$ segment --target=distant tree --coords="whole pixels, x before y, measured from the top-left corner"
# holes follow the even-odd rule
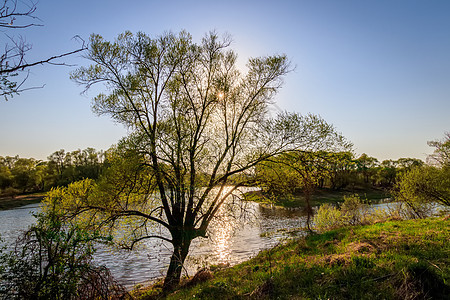
[[[5,157],[0,157],[0,192],[7,189],[10,191],[14,190],[15,194],[20,193],[40,191],[44,189],[46,178],[46,163],[30,158],[20,158],[19,156],[11,157],[7,156]]]
[[[94,179],[98,179],[100,175],[106,167],[105,158],[105,153],[88,147],[87,149],[68,152],[62,149],[53,153],[48,157],[48,161],[42,161],[31,158],[22,158],[18,156],[10,157],[11,156],[0,157],[0,194],[8,194],[12,191],[16,194],[31,192],[48,191],[50,188],[68,184],[75,181],[87,178]]]
[[[81,150],[79,149],[71,153],[72,157],[72,163],[75,169],[75,180],[79,180],[84,178],[88,178],[97,179],[101,172],[103,161],[103,152],[98,152],[93,148],[86,148],[88,149]]]
[[[397,173],[397,161],[391,160],[383,160],[380,165],[378,171],[379,176],[380,184],[385,187],[389,187],[394,183]]]
[[[93,148],[82,149],[84,150],[79,149],[71,152],[67,152],[63,149],[56,151],[49,156],[48,157],[48,166],[47,171],[53,183],[52,186],[57,186],[66,185],[72,182],[86,178],[97,179],[101,173],[104,167],[104,155],[103,151],[97,151]]]
[[[422,160],[414,158],[399,158],[396,163],[399,170],[408,170],[415,167],[420,167],[424,165],[424,163]]]
[[[341,135],[335,131],[334,127],[328,124],[316,116],[311,116],[311,122],[319,124],[322,129],[322,138],[311,144],[309,148],[315,151],[292,151],[281,154],[263,161],[259,163],[257,171],[258,184],[263,187],[268,187],[270,192],[280,194],[287,194],[294,193],[296,189],[302,190],[305,200],[305,210],[307,214],[307,226],[310,231],[310,223],[313,213],[311,202],[314,191],[324,178],[328,177],[331,171],[330,165],[331,160],[336,158],[329,151],[335,151],[338,153],[350,149],[352,145]]]
[[[64,149],[60,149],[62,150],[56,151],[47,157],[48,161],[48,172],[50,177],[51,175],[53,184],[51,184],[57,186],[55,185],[63,184],[65,183],[65,179],[63,177],[63,173],[66,167],[66,153]]]
[[[376,180],[375,176],[377,173],[377,169],[379,165],[379,161],[376,158],[368,156],[367,154],[363,153],[360,157],[356,159],[357,168],[358,172],[362,175],[364,183],[367,184],[372,184],[377,181]]]
[[[7,162],[7,158],[1,157],[0,158],[0,191],[7,188],[12,186],[13,179],[13,175],[11,174],[11,170]]]
[[[323,159],[326,157],[326,153],[322,152],[311,152],[295,151],[287,154],[287,159],[286,163],[289,168],[293,169],[301,185],[302,191],[305,198],[305,210],[307,214],[307,226],[308,230],[313,231],[310,227],[310,222],[313,215],[313,212],[311,204],[311,198],[319,181],[327,176],[328,172],[326,161]]]
[[[450,132],[446,132],[443,140],[440,140],[428,141],[428,145],[435,148],[434,153],[428,156],[427,161],[431,164],[439,166],[450,166]]]
[[[312,190],[316,187],[323,187],[323,179],[328,178],[331,172],[336,172],[332,167],[331,163],[335,164],[334,157],[334,153],[322,150],[318,151],[294,151],[278,155],[262,162],[257,165],[256,174],[257,185],[262,188],[264,193],[277,196],[274,197],[289,196],[299,191]],[[342,136],[336,133],[333,127],[317,116],[312,116],[311,122],[321,122],[324,126],[328,126],[328,138],[324,135],[323,139],[313,146],[311,143],[311,149],[326,148],[331,145],[322,142],[326,140],[330,141],[334,137],[341,139],[342,144],[346,143]],[[341,143],[336,140],[336,144]]]
[[[40,181],[40,177],[36,173],[41,169],[37,166],[42,162],[36,160],[32,158],[26,159],[28,158],[20,158],[14,163],[14,167],[11,170],[14,180],[13,184],[15,188],[21,189],[21,192],[24,193],[28,191],[32,191],[36,190],[36,188],[40,186],[41,182]]]
[[[295,171],[283,162],[287,160],[285,155],[278,155],[261,162],[256,166],[255,177],[255,182],[258,187],[260,187],[265,196],[272,201],[282,197],[289,198],[301,188],[301,185],[299,181],[298,176]]]
[[[28,62],[25,55],[32,49],[31,44],[27,43],[24,37],[12,35],[11,30],[19,31],[33,26],[41,26],[38,19],[35,15],[38,3],[33,0],[25,0],[21,1],[15,0],[2,0],[0,3],[0,27],[4,36],[0,45],[3,51],[0,55],[0,95],[7,99],[28,89],[36,88],[37,87],[25,88],[24,84],[29,75],[29,69],[37,65],[47,64],[58,65],[65,65],[59,59],[82,51],[86,49],[84,45],[80,48],[76,50],[53,56],[38,61]]]
[[[342,151],[338,152],[329,152],[327,158],[326,157],[328,171],[329,170],[327,178],[330,182],[330,189],[341,189],[346,187],[354,181],[352,178],[355,168],[355,164],[352,152],[348,151]]]

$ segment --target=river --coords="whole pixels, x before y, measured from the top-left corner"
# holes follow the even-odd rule
[[[233,265],[255,256],[259,251],[272,247],[293,234],[289,230],[304,226],[306,218],[301,211],[266,207],[253,202],[246,202],[246,217],[236,218],[225,216],[218,221],[212,224],[207,238],[198,238],[192,243],[186,265],[186,272],[190,275],[194,274],[197,269],[207,265],[220,263]],[[171,252],[171,245],[156,239],[149,239],[140,244],[136,250],[130,251],[100,246],[94,256],[95,262],[100,265],[106,265],[117,280],[128,288],[138,283],[146,282],[163,276],[167,268]],[[39,211],[39,204],[34,204],[10,210],[0,211],[0,235],[7,245],[11,246],[21,231],[26,230],[35,220],[31,213]]]
[[[193,275],[199,268],[213,264],[228,264],[232,265],[246,260],[254,256],[262,250],[270,248],[289,237],[304,234],[299,228],[305,227],[306,217],[302,211],[264,206],[253,202],[245,202],[246,213],[238,219],[228,216],[221,217],[219,221],[211,224],[207,238],[196,238],[190,246],[190,253],[185,264],[187,275]],[[116,279],[126,287],[131,288],[138,283],[144,283],[164,276],[168,265],[171,253],[171,245],[156,239],[149,239],[142,242],[137,249],[130,251],[108,247],[100,246],[94,256],[94,260],[97,264],[107,266]],[[7,245],[11,247],[18,235],[36,220],[31,213],[39,211],[39,203],[9,210],[0,211],[0,235]],[[388,209],[396,203],[386,203],[382,202],[372,207]],[[435,210],[440,210],[436,206]]]

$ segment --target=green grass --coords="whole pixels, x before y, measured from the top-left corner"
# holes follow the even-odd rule
[[[372,225],[343,228],[320,234],[311,235],[303,239],[290,241],[267,251],[263,251],[256,257],[248,261],[230,268],[218,270],[213,273],[213,278],[192,287],[181,288],[166,297],[168,299],[430,299],[446,299],[450,293],[450,217],[445,218],[436,218],[420,220],[394,221]],[[136,299],[150,299],[157,298],[151,288]]]
[[[27,205],[30,204],[37,203],[41,202],[44,197],[44,193],[39,193],[37,194],[21,195],[14,197],[1,197],[0,200],[0,210],[5,210],[14,208]]]
[[[317,206],[326,203],[336,204],[344,201],[344,196],[355,194],[358,194],[363,201],[367,201],[369,203],[375,203],[380,200],[391,197],[389,193],[382,189],[366,188],[359,188],[361,189],[346,190],[317,189],[312,196],[311,206]],[[272,202],[271,202],[259,192],[252,192],[247,194],[247,200],[253,201],[261,203],[272,204],[278,206],[289,208],[305,208],[305,199],[302,193],[293,195],[289,197],[279,197]]]

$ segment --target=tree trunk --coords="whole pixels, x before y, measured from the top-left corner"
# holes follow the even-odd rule
[[[313,232],[310,225],[312,216],[313,216],[313,211],[311,205],[311,198],[312,190],[308,185],[304,190],[305,201],[306,203],[305,210],[307,214],[307,228],[309,232]]]
[[[188,253],[191,241],[191,238],[186,240],[178,241],[174,241],[173,244],[174,249],[171,258],[169,267],[164,281],[163,288],[164,291],[171,291],[179,284],[183,267],[183,265]]]

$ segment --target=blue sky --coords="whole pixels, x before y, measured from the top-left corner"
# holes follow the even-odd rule
[[[429,140],[440,139],[450,127],[450,1],[283,1],[167,1],[163,0],[139,1],[57,1],[41,0],[37,5],[36,15],[41,19],[43,26],[13,32],[22,35],[34,46],[28,57],[29,62],[71,50],[79,45],[71,38],[77,34],[87,40],[91,33],[101,34],[107,39],[113,39],[125,30],[146,32],[151,35],[158,35],[166,31],[188,30],[197,42],[210,30],[231,34],[234,40],[232,47],[239,54],[239,62],[243,67],[248,57],[285,53],[296,67],[295,71],[288,75],[283,88],[276,98],[277,106],[283,110],[319,114],[352,141],[357,154],[366,153],[381,160],[414,157],[423,159],[433,150],[425,144]],[[99,117],[90,111],[90,100],[95,94],[94,90],[86,95],[80,95],[82,89],[69,79],[69,74],[75,67],[42,66],[32,69],[28,86],[39,86],[45,84],[44,88],[25,92],[6,102],[0,100],[0,156],[13,155],[43,159],[55,151],[63,148],[68,151],[89,147],[106,149],[127,134],[126,130],[106,117]],[[86,65],[87,61],[77,55],[66,60],[69,64]]]

